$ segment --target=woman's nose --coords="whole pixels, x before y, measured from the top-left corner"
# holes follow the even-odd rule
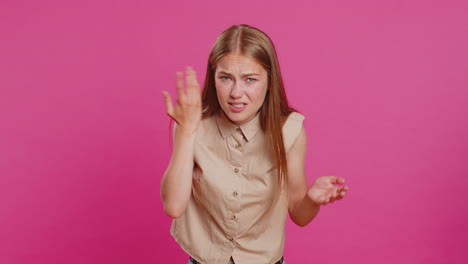
[[[234,82],[230,95],[233,98],[241,98],[243,95],[243,89],[242,85],[238,82],[236,82],[235,84]]]

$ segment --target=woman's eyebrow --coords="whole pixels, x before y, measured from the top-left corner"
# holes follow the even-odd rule
[[[224,71],[218,71],[217,74],[229,75],[233,75],[232,74]]]
[[[256,73],[246,73],[241,75],[242,77],[251,76],[260,76],[260,74]],[[228,72],[222,71],[218,71],[217,74],[229,75],[233,76],[231,75],[234,75]]]
[[[242,74],[242,77],[251,76],[260,76],[260,74],[256,73],[245,73],[247,74]]]

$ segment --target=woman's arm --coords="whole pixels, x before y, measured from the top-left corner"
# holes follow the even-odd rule
[[[173,107],[170,95],[166,92],[163,93],[165,100],[167,114],[178,124],[175,128],[174,139],[174,145],[171,160],[161,182],[161,196],[164,206],[164,210],[167,215],[173,218],[178,218],[183,214],[190,199],[192,184],[192,179],[194,163],[194,147],[197,127],[201,119],[201,100],[200,91],[195,72],[191,68],[187,68],[185,84],[186,88],[184,91],[184,84],[182,72],[177,74],[177,91],[178,97],[177,104]]]
[[[173,218],[178,218],[183,214],[190,198],[191,193],[193,169],[194,165],[193,158],[195,134],[183,130],[179,127],[176,127],[174,135],[174,145],[171,160],[161,182],[161,197],[163,202],[165,214]]]
[[[319,177],[309,189],[304,167],[306,148],[306,133],[303,127],[297,140],[287,156],[288,176],[287,182],[288,194],[288,206],[289,214],[294,223],[300,226],[305,226],[315,218],[319,211],[321,206],[343,198],[349,188],[346,186],[335,186],[335,184],[344,184],[344,179],[333,176],[325,176]]]

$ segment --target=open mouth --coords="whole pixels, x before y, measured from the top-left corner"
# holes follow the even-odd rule
[[[229,103],[230,108],[232,112],[239,112],[243,111],[246,107],[246,104],[242,103]]]
[[[245,106],[245,104],[241,103],[240,104],[236,104],[230,103],[230,105],[237,108],[241,108]]]

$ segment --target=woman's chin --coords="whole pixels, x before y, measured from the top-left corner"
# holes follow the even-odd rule
[[[226,116],[228,117],[227,118],[233,123],[237,125],[239,125],[243,124],[244,119],[243,119],[236,114],[237,115],[230,114]]]
[[[230,113],[228,114],[227,115],[228,119],[233,123],[237,125],[242,125],[249,122],[251,120],[256,116],[249,117],[244,114],[236,113]]]

